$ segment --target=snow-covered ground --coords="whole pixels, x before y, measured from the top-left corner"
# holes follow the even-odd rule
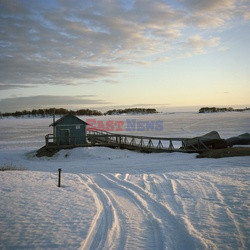
[[[28,169],[24,171],[0,171],[0,249],[49,249],[53,248],[64,249],[250,249],[250,187],[250,157],[240,157],[217,159],[196,159],[194,154],[169,153],[145,154],[122,150],[99,147],[63,150],[51,158],[35,158],[34,153],[38,147],[43,145],[44,135],[50,132],[51,119],[0,119],[0,166],[10,166]],[[196,136],[216,129],[224,138],[249,132],[250,113],[233,113],[217,114],[163,114],[133,117],[140,120],[153,119],[164,120],[164,131],[150,133],[154,136]],[[57,169],[62,168],[62,188],[57,187]],[[111,116],[104,119],[125,119],[125,116]]]

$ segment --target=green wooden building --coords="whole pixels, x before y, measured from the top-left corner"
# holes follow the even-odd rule
[[[59,145],[65,145],[74,146],[86,144],[86,129],[87,123],[84,121],[73,115],[69,114],[65,116],[64,116],[56,121],[55,121],[49,126],[53,126],[53,138],[54,144]]]

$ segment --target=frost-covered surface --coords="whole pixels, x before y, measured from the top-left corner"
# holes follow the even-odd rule
[[[34,156],[35,149],[43,144],[43,135],[51,131],[47,127],[50,123],[49,119],[8,119],[0,121],[0,166],[26,167],[27,171],[0,171],[0,249],[46,249],[50,248],[69,249],[228,249],[249,249],[250,227],[249,219],[250,213],[249,185],[250,175],[250,157],[240,157],[217,159],[196,159],[194,154],[169,153],[153,154],[145,154],[101,147],[89,148],[79,148],[72,150],[63,150],[51,158],[44,157],[39,159]],[[221,130],[225,136],[232,136],[249,131],[249,117],[242,113],[230,114],[231,118],[228,114],[215,114],[211,130],[207,122],[212,114],[205,114],[201,120],[196,114],[192,115],[194,129],[184,121],[174,126],[169,125],[182,119],[179,114],[169,116],[163,121],[170,126],[164,133],[172,133],[178,127],[184,126],[190,135],[199,135],[219,127],[222,119],[228,121]],[[57,187],[57,168],[62,168],[62,188]],[[117,119],[116,115],[111,117]]]

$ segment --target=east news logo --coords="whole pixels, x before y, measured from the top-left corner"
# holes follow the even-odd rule
[[[149,121],[145,120],[145,121],[141,120],[131,119],[126,119],[126,121],[116,120],[109,120],[105,121],[93,119],[88,119],[86,120],[87,124],[87,131],[93,131],[97,130],[110,131],[116,132],[123,131],[163,131],[163,121],[161,120]]]

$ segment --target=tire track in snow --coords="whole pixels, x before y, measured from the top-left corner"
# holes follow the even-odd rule
[[[198,175],[197,177],[204,182],[206,182],[211,186],[215,193],[216,197],[224,208],[227,215],[230,218],[234,225],[238,234],[239,238],[235,237],[238,239],[239,239],[241,246],[243,249],[246,249],[246,244],[242,236],[243,235],[240,229],[239,223],[237,221],[234,215],[231,211],[226,203],[225,204],[224,198],[221,192],[214,183],[209,180]]]
[[[206,248],[210,248],[211,246],[215,246],[213,243],[203,238],[201,234],[195,229],[187,215],[187,211],[186,211],[182,201],[180,202],[177,201],[177,196],[181,201],[181,196],[179,196],[177,185],[178,187],[178,185],[176,181],[170,178],[168,178],[164,173],[162,176],[166,182],[170,183],[170,193],[172,193],[172,198],[171,202],[174,206],[174,208],[173,210],[169,204],[166,205],[166,208],[176,217],[178,213],[178,217],[185,223],[186,227],[190,233],[191,235],[200,240],[200,241]],[[152,179],[152,185],[155,185],[153,176]],[[157,188],[154,188],[154,193],[156,189],[157,191]],[[181,209],[180,207],[181,204]]]
[[[181,182],[177,180],[175,180],[170,177],[169,177],[171,184],[173,193],[174,193],[177,204],[178,202],[181,204],[183,212],[182,218],[186,226],[190,232],[190,233],[196,237],[204,244],[206,249],[218,249],[216,245],[210,240],[206,238],[203,237],[202,233],[201,233],[195,228],[190,219],[188,215],[188,211],[185,203],[182,198],[183,198],[179,191],[179,187],[182,186]],[[165,178],[167,178],[167,177],[164,173]],[[182,187],[183,189],[185,188],[183,187]],[[178,197],[178,201],[177,200]]]
[[[178,197],[178,195],[177,188],[175,183],[172,179],[167,176],[167,174],[161,174],[162,177],[165,182],[165,189],[168,188],[168,191],[166,193],[168,196],[167,200],[170,204],[175,212],[175,213],[182,214],[184,213],[183,208],[180,202],[178,201],[177,201],[176,197]]]
[[[144,185],[147,186],[147,189],[145,190],[152,199],[156,199],[164,206],[165,206],[170,213],[175,216],[176,214],[177,209],[175,210],[171,207],[167,200],[168,199],[164,196],[169,196],[166,192],[166,188],[163,184],[161,180],[161,182],[159,182],[159,176],[149,175],[143,175],[143,179],[146,184]],[[152,193],[148,191],[148,190],[152,190]],[[163,202],[160,201],[163,200]]]
[[[149,222],[150,226],[150,234],[147,235],[147,240],[151,237],[153,237],[153,244],[151,240],[150,245],[154,245],[148,249],[165,249],[164,246],[163,237],[161,227],[161,223],[158,218],[155,217],[147,207],[145,201],[131,191],[118,184],[117,182],[112,179],[112,177],[116,180],[116,177],[102,174],[101,176],[109,183],[110,187],[114,187],[118,191],[123,193],[124,197],[129,198],[129,201],[135,203],[136,207],[141,211],[143,219]],[[139,241],[142,241],[142,243],[145,243],[145,238],[142,237]],[[149,246],[148,245],[142,246],[141,244],[140,248],[148,248]],[[148,226],[146,229],[149,230]],[[140,228],[137,228],[137,232],[138,230]],[[127,179],[128,175],[126,175]]]
[[[107,180],[103,178],[102,175],[95,175],[93,178],[96,184],[97,182],[100,189],[101,188],[103,192],[105,192],[109,199],[112,203],[114,210],[116,213],[117,220],[119,220],[120,228],[119,227],[120,234],[120,238],[116,241],[120,243],[113,249],[124,249],[125,247],[126,242],[127,238],[127,233],[126,229],[124,225],[126,225],[126,219],[124,215],[120,205],[117,201],[117,196],[114,195],[112,191],[108,190],[112,187],[109,186],[109,182],[105,181]],[[109,236],[109,240],[110,242],[114,242],[115,240],[114,238]],[[111,248],[106,248],[109,249]]]
[[[151,218],[157,226],[160,234],[162,238],[161,248],[156,248],[159,249],[167,248],[174,249],[194,249],[199,248],[203,246],[208,247],[206,243],[199,237],[198,238],[196,234],[192,235],[180,221],[173,215],[171,213],[165,206],[151,198],[142,188],[128,181],[120,179],[114,176],[109,174],[108,176],[103,176],[119,188],[124,190],[137,201],[140,205],[141,209],[145,211],[147,215],[151,217]]]
[[[87,186],[94,199],[97,211],[94,217],[87,235],[85,239],[81,245],[81,249],[94,249],[92,250],[101,249],[112,249],[116,248],[114,245],[120,237],[120,227],[116,209],[114,207],[110,199],[104,191],[93,181],[91,177],[85,175],[84,177],[79,175],[80,181]]]

